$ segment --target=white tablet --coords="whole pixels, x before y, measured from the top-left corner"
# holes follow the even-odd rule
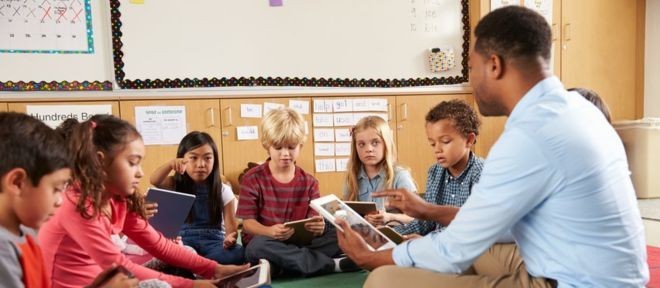
[[[350,227],[361,235],[363,238],[369,245],[372,250],[383,250],[392,248],[396,246],[396,244],[379,231],[356,212],[333,194],[314,199],[310,203],[310,207],[317,211],[321,215],[343,232],[343,231],[335,222],[335,218],[342,218],[349,223]]]
[[[270,266],[268,261],[264,259],[260,259],[260,263],[257,265],[251,267],[246,270],[229,276],[224,278],[219,279],[216,285],[217,287],[232,288],[244,288],[261,287],[259,286],[270,284]]]
[[[158,188],[152,187],[147,190],[146,203],[157,203],[159,212],[153,217],[148,220],[152,226],[166,237],[173,238],[177,236],[188,215],[196,197],[197,196],[189,194]]]

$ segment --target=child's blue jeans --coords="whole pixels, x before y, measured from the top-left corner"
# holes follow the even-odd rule
[[[224,236],[220,229],[206,228],[188,228],[180,231],[179,235],[181,236],[184,244],[190,246],[196,250],[199,255],[215,261],[221,264],[241,264],[245,263],[244,248],[238,244],[230,248],[226,249],[223,246]]]

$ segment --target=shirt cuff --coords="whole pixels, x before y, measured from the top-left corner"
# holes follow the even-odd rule
[[[409,240],[404,242],[399,245],[398,245],[393,249],[392,256],[393,260],[397,266],[404,267],[413,267],[414,263],[409,253],[409,246],[412,241],[413,240]]]

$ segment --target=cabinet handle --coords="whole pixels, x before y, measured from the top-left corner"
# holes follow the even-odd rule
[[[215,127],[215,110],[214,108],[210,108],[206,110],[208,111],[207,112],[210,120],[209,123],[209,127]]]
[[[571,25],[572,24],[569,23],[565,24],[563,33],[564,35],[564,40],[566,41],[570,41],[571,39]]]
[[[232,111],[231,107],[228,107],[223,110],[223,120],[224,118],[223,125],[225,127],[232,126]]]
[[[403,103],[402,105],[401,103],[401,117],[400,121],[406,121],[408,116],[407,105],[407,103]]]
[[[557,40],[557,35],[558,33],[557,28],[557,24],[555,23],[553,23],[551,27],[552,39],[553,42]]]

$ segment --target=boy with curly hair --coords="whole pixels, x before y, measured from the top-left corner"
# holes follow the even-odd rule
[[[483,166],[484,160],[474,154],[471,150],[476,142],[480,121],[474,109],[465,102],[457,99],[447,101],[443,101],[430,110],[426,116],[426,132],[429,143],[432,148],[437,162],[429,168],[424,198],[425,202],[419,201],[418,205],[425,205],[439,217],[433,221],[416,219],[405,225],[395,226],[395,230],[410,239],[425,235],[433,231],[442,231],[451,221],[469,196],[473,185],[479,180]]]

